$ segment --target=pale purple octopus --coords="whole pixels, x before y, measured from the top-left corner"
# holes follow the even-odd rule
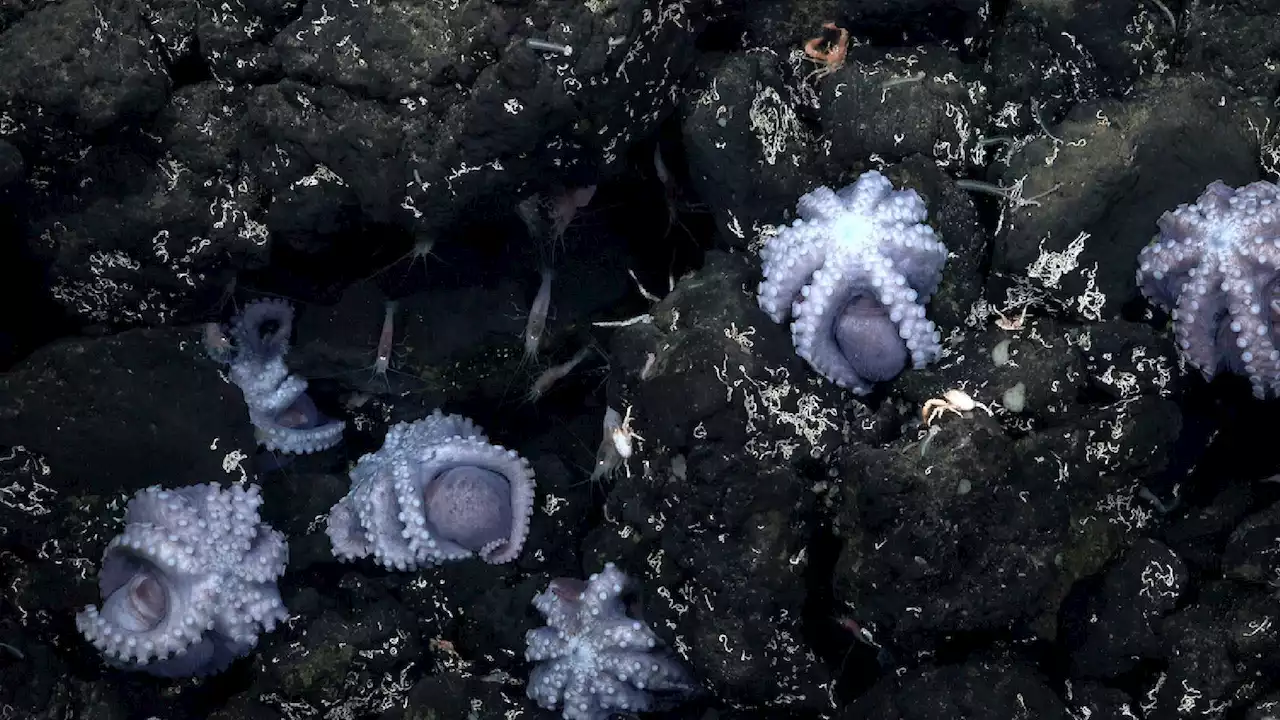
[[[1139,253],[1136,283],[1147,298],[1172,315],[1177,346],[1184,360],[1209,379],[1222,370],[1247,377],[1257,398],[1280,394],[1280,211],[1280,186],[1263,180],[1235,189],[1215,180],[1195,202],[1164,213],[1157,222],[1159,233],[1153,242]]]
[[[757,290],[760,307],[777,323],[790,319],[795,351],[827,379],[858,394],[870,393],[873,383],[891,380],[909,364],[918,369],[938,358],[941,338],[933,323],[925,318],[925,305],[938,287],[948,251],[925,222],[928,210],[915,190],[894,190],[890,180],[872,170],[837,192],[822,186],[802,196],[797,204],[798,219],[769,239],[761,251],[764,279]]]
[[[370,556],[389,569],[408,570],[477,555],[488,563],[506,563],[518,557],[528,532],[534,501],[534,474],[528,462],[513,451],[491,443],[471,420],[457,415],[444,415],[438,410],[427,418],[390,427],[381,450],[362,457],[351,471],[352,489],[330,511],[327,530],[335,556],[345,561]]]
[[[223,335],[219,326],[212,324],[206,329],[205,346],[212,358],[230,365],[230,379],[242,390],[257,441],[269,450],[290,453],[313,453],[334,446],[341,440],[345,423],[326,417],[307,394],[307,380],[289,372],[283,360],[288,351],[293,319],[293,308],[282,300],[259,300],[247,304],[242,312],[232,320],[229,337]]]
[[[221,488],[213,483],[166,490],[156,486],[141,490],[127,505],[124,530],[107,545],[99,575],[103,607],[88,606],[76,616],[77,627],[113,666],[169,678],[222,672],[234,659],[245,655],[256,645],[260,632],[270,631],[287,616],[275,583],[287,566],[288,549],[283,535],[259,521],[258,509],[262,502],[257,486]]]
[[[547,621],[547,626],[526,632],[526,660],[535,664],[527,683],[527,695],[545,709],[561,707],[564,720],[606,720],[616,714],[648,712],[672,705],[697,690],[684,666],[674,657],[660,649],[660,641],[648,625],[628,616],[623,597],[630,580],[612,562],[585,582],[571,578],[556,578],[532,602]]]

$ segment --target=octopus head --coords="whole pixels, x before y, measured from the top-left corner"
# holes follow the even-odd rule
[[[274,418],[275,423],[284,428],[303,430],[313,429],[334,421],[319,411],[313,400],[306,393],[302,393],[287,407]]]
[[[134,633],[148,632],[157,628],[166,616],[170,605],[166,579],[156,565],[138,556],[123,554],[116,554],[108,557],[100,575],[100,589],[104,597],[101,615],[112,625]]]
[[[899,327],[890,317],[886,308],[871,295],[861,294],[851,300],[845,308],[834,320],[832,330],[836,344],[853,370],[859,377],[871,382],[882,382],[894,379],[906,366],[909,358],[908,349],[899,334]]]
[[[506,543],[512,534],[513,516],[511,485],[504,475],[480,466],[461,465],[446,469],[425,485],[423,495],[426,518],[434,533],[473,552],[485,553]]]
[[[159,677],[182,677],[220,672],[241,652],[233,643],[217,640],[215,632],[203,637],[187,632],[185,611],[191,610],[184,590],[178,585],[183,581],[166,573],[163,560],[142,549],[116,545],[107,551],[99,577],[99,587],[104,599],[101,609],[89,608],[77,618],[77,623],[89,639],[104,653],[109,664],[123,669],[140,670]]]

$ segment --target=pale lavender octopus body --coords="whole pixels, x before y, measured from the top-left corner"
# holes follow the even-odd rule
[[[289,372],[283,360],[288,351],[294,312],[288,303],[277,300],[261,300],[247,304],[242,312],[233,319],[230,330],[230,339],[223,342],[218,334],[206,339],[206,346],[214,359],[230,364],[229,378],[242,390],[257,441],[269,450],[291,453],[312,453],[332,447],[340,441],[345,424],[322,415],[307,393],[307,380]]]
[[[1257,398],[1280,395],[1280,185],[1261,181],[1236,189],[1215,180],[1194,203],[1182,205],[1158,219],[1159,235],[1139,254],[1136,283],[1147,298],[1172,315],[1174,332],[1181,357],[1208,380],[1221,370],[1245,376]]]
[[[932,322],[925,318],[925,305],[938,287],[948,252],[925,221],[927,210],[920,196],[912,190],[895,190],[887,178],[872,170],[838,192],[822,186],[802,196],[797,204],[798,219],[769,239],[761,252],[764,278],[758,289],[759,306],[776,322],[790,320],[795,351],[823,376],[857,394],[870,393],[873,384],[891,379],[909,365],[919,369],[940,355],[940,335]]]
[[[678,703],[697,689],[681,662],[662,649],[658,637],[646,623],[629,616],[624,599],[630,580],[611,562],[585,582],[570,578],[556,578],[532,603],[545,618],[548,626],[527,631],[525,659],[535,664],[528,681],[527,695],[545,709],[561,708],[564,720],[605,720],[616,715],[657,710]]]
[[[262,502],[257,486],[222,488],[207,483],[168,491],[156,486],[142,490],[127,505],[124,530],[107,545],[99,575],[102,607],[88,606],[76,617],[77,627],[113,666],[170,678],[222,672],[235,658],[246,655],[257,643],[260,632],[269,631],[287,616],[276,585],[286,566],[289,552],[283,535],[259,521],[258,508]]]
[[[387,568],[406,570],[477,556],[490,563],[507,563],[519,555],[529,528],[534,498],[534,475],[529,463],[515,452],[489,442],[480,429],[469,418],[437,412],[424,419],[391,427],[380,451],[363,456],[351,471],[352,490],[330,510],[327,530],[335,556],[346,561],[369,556]]]

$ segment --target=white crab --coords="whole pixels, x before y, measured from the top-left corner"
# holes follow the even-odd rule
[[[1021,309],[1021,313],[1016,317],[1010,317],[1005,315],[1001,310],[993,308],[994,313],[1000,317],[995,322],[996,326],[1007,331],[1019,331],[1023,329],[1027,318],[1028,306],[1024,304]]]
[[[992,409],[985,404],[977,401],[960,389],[952,389],[945,392],[941,398],[934,398],[927,401],[924,405],[921,412],[922,420],[927,427],[939,417],[947,412],[951,412],[958,415],[978,409],[982,409],[989,415],[993,414]]]
[[[627,405],[621,423],[610,428],[610,437],[619,456],[624,460],[629,459],[633,450],[633,440],[639,440],[643,442],[644,438],[635,433],[630,426],[632,407]]]

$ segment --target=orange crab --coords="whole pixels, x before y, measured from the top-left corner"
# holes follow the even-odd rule
[[[806,76],[806,80],[814,77],[821,78],[831,74],[843,67],[847,54],[850,34],[848,30],[839,27],[833,22],[825,22],[822,27],[827,30],[840,32],[838,39],[833,45],[828,43],[826,51],[818,49],[826,39],[823,35],[807,41],[803,47],[807,59],[821,66]]]

